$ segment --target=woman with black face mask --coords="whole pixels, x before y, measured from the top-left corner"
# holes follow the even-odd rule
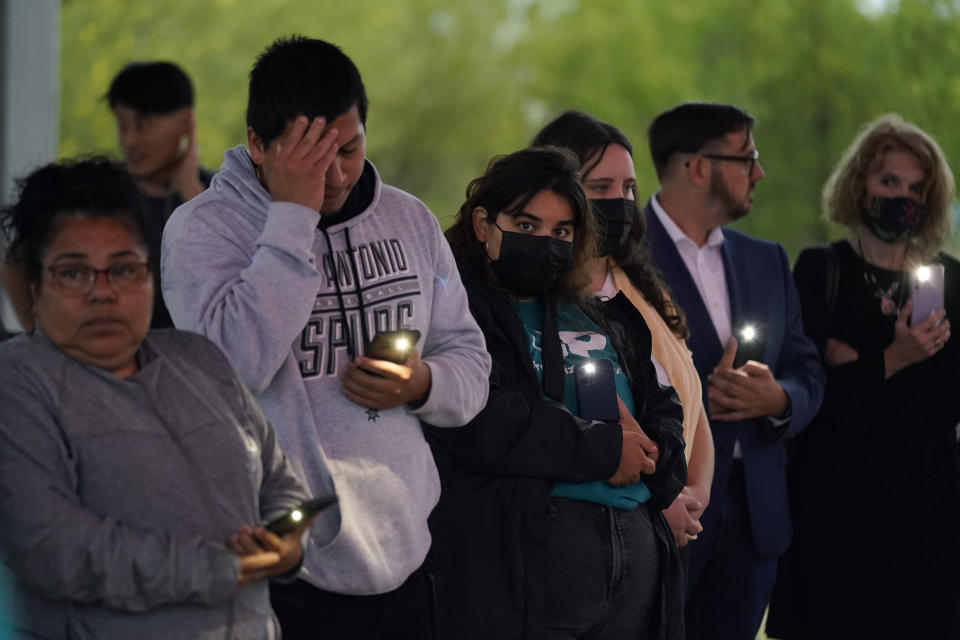
[[[660,510],[671,503],[683,486],[686,474],[681,433],[682,410],[672,389],[658,385],[650,357],[650,333],[636,309],[622,295],[600,306],[586,294],[583,264],[594,250],[594,223],[577,176],[578,161],[570,152],[555,148],[532,148],[493,160],[485,174],[472,182],[454,223],[446,232],[468,293],[470,309],[484,333],[493,359],[488,406],[469,424],[459,429],[425,428],[441,473],[442,497],[432,517],[439,636],[443,638],[682,638],[682,618],[678,606],[682,585],[673,540]],[[577,387],[575,369],[589,364],[609,373],[608,420],[589,419],[600,397]]]
[[[579,173],[585,193],[593,207],[600,231],[599,251],[585,265],[591,280],[589,289],[602,298],[612,298],[621,290],[642,314],[652,333],[652,358],[661,384],[674,386],[684,408],[683,432],[688,470],[687,485],[664,513],[679,547],[684,547],[702,531],[699,519],[709,501],[714,465],[713,441],[703,404],[701,383],[686,343],[686,327],[680,314],[670,302],[665,292],[665,287],[648,258],[645,240],[645,222],[636,205],[636,183],[631,144],[623,132],[614,126],[577,111],[567,111],[545,126],[533,140],[533,145],[555,145],[569,149],[577,155],[581,164]]]
[[[890,114],[868,125],[846,152],[824,188],[825,217],[847,229],[848,239],[801,252],[794,270],[807,335],[817,345],[828,376],[824,402],[812,424],[793,441],[790,477],[794,535],[791,547],[781,559],[767,626],[768,635],[779,638],[960,638],[960,498],[955,428],[960,420],[960,346],[951,336],[949,318],[960,312],[960,263],[939,251],[949,233],[954,181],[940,148],[925,132]],[[935,273],[943,266],[943,304],[929,304],[914,275],[920,265]],[[917,317],[920,306],[929,310]]]

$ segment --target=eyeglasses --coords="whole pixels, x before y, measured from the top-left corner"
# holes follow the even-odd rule
[[[755,149],[748,155],[742,156],[702,153],[697,154],[710,159],[724,161],[728,161],[744,163],[749,163],[748,168],[747,175],[751,177],[759,157],[759,151]],[[685,165],[689,167],[689,160]]]
[[[117,291],[129,291],[141,288],[149,278],[150,268],[149,264],[145,262],[125,262],[102,269],[96,269],[84,266],[64,265],[51,266],[47,268],[51,275],[53,286],[62,293],[69,296],[84,295],[92,291],[100,274],[104,274],[108,283]]]

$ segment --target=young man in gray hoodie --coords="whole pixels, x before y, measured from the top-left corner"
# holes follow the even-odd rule
[[[481,332],[471,316],[455,264],[435,217],[417,198],[384,184],[365,154],[366,95],[357,67],[337,47],[319,40],[295,37],[276,41],[259,57],[251,72],[247,115],[249,148],[230,149],[209,190],[176,210],[163,232],[162,289],[176,326],[205,334],[222,347],[275,426],[281,446],[309,484],[331,472],[343,512],[341,533],[331,544],[309,546],[299,581],[273,589],[272,599],[286,638],[431,637],[431,576],[421,567],[431,542],[426,519],[440,495],[439,478],[419,421],[452,428],[467,423],[486,403],[490,362]],[[416,348],[402,365],[363,356],[364,348],[376,333],[404,328],[421,332]]]

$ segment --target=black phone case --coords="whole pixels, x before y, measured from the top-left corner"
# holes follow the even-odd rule
[[[334,495],[320,498],[314,498],[306,501],[296,508],[292,510],[285,515],[272,521],[265,525],[266,529],[278,535],[283,535],[292,531],[299,527],[303,521],[307,520],[311,517],[338,502],[338,498]],[[299,520],[294,520],[291,516],[292,512],[297,510],[302,511],[303,517]]]
[[[370,358],[389,361],[399,364],[405,363],[411,352],[416,346],[422,334],[417,330],[401,329],[396,331],[378,332],[366,346],[364,350],[364,355]],[[398,350],[395,345],[395,340],[402,337],[408,339],[410,343],[410,348],[406,350]]]
[[[579,414],[583,419],[619,422],[619,415],[614,368],[611,360],[601,359],[579,362],[574,369],[577,397],[579,405]],[[588,363],[594,365],[594,373],[587,373],[585,367]]]
[[[738,342],[737,352],[734,359],[733,368],[738,368],[742,366],[749,360],[753,360],[759,362],[763,362],[765,351],[766,342],[762,333],[759,333],[751,342]]]

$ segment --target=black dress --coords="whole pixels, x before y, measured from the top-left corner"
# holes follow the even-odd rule
[[[827,336],[845,342],[859,353],[858,361],[835,367],[827,366],[827,383],[823,405],[811,425],[793,441],[789,472],[794,534],[792,545],[782,559],[770,607],[767,634],[776,638],[960,638],[960,492],[955,428],[960,420],[960,343],[955,334],[937,354],[884,379],[883,351],[893,340],[896,316],[883,313],[880,292],[889,293],[886,307],[903,305],[909,297],[907,274],[866,266],[846,241],[833,244],[840,276],[832,315],[827,299],[827,248],[806,249],[798,259],[793,271],[801,301],[805,331],[823,355]],[[960,323],[960,262],[941,254],[935,259],[945,265],[945,305],[948,319]]]

